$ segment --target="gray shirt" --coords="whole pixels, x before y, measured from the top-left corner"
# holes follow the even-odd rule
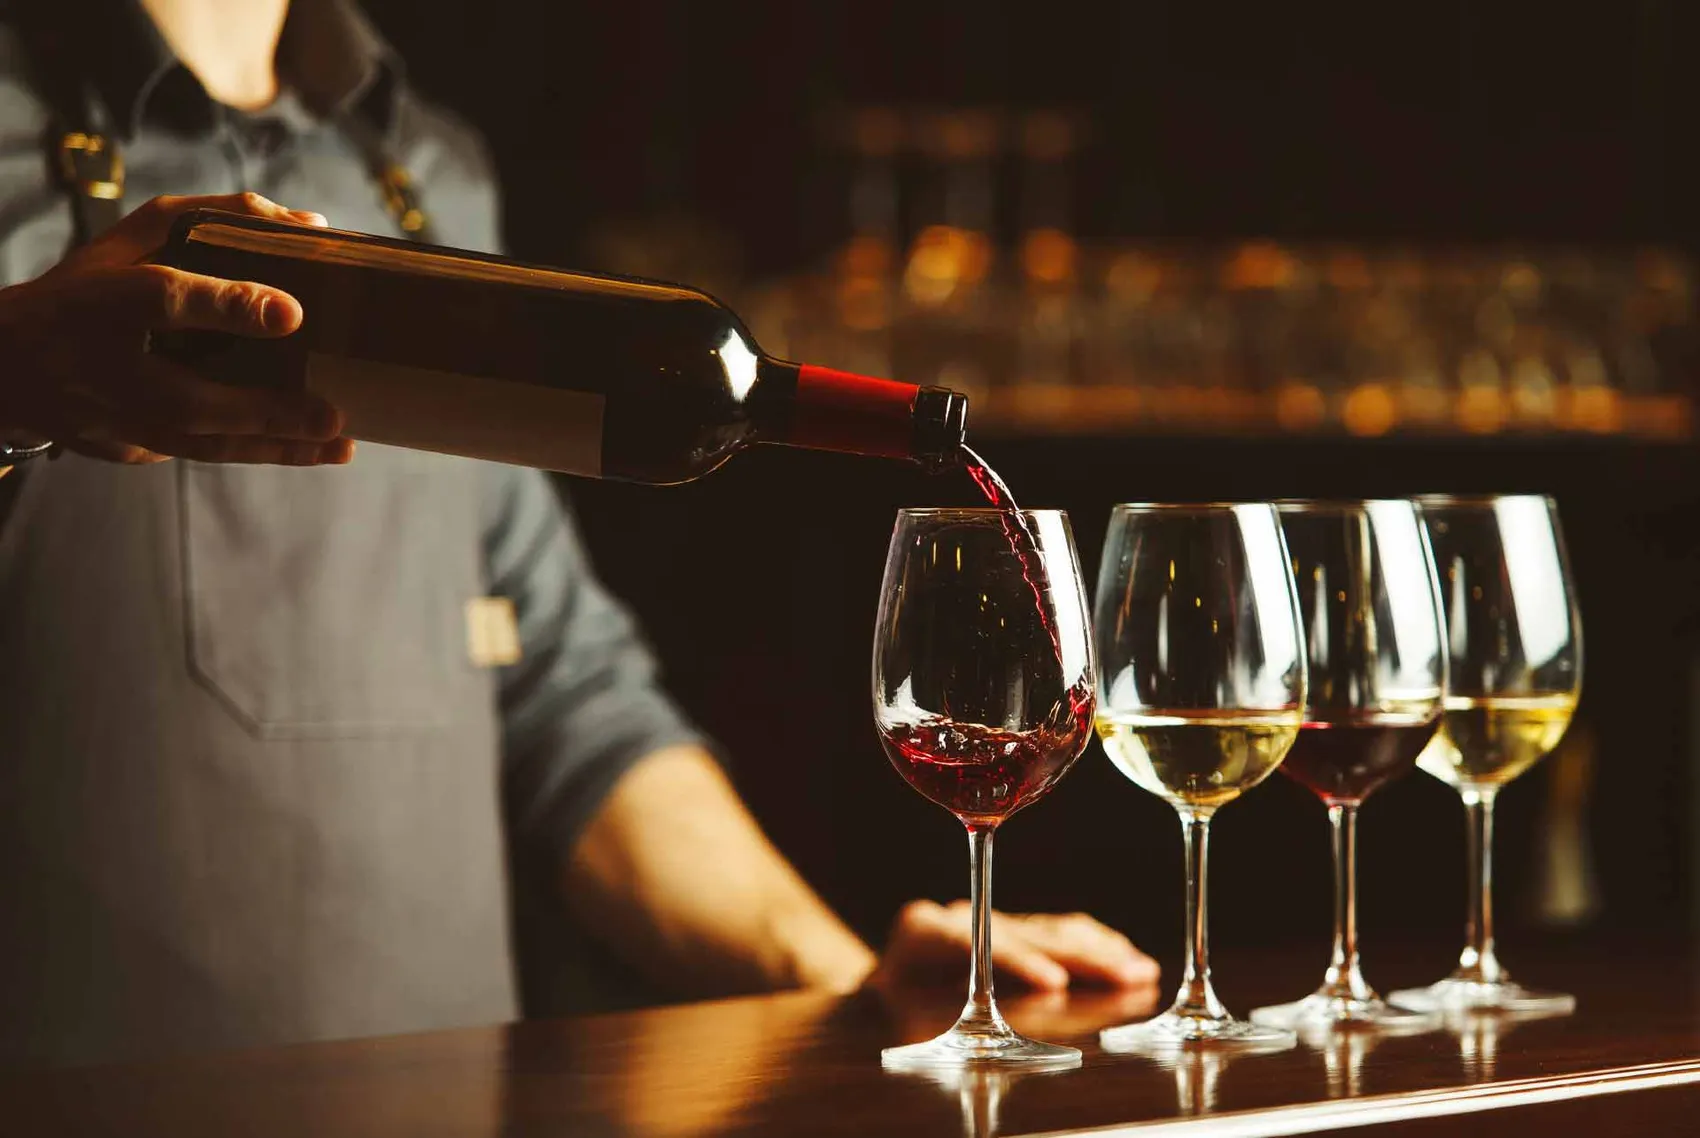
[[[366,445],[350,468],[307,470],[172,463],[128,469],[73,457],[29,463],[5,479],[0,581],[0,1062],[76,1061],[432,1028],[513,1018],[516,1009],[504,869],[508,841],[547,860],[566,851],[621,771],[643,754],[696,735],[656,685],[654,665],[627,616],[594,579],[563,507],[540,473]],[[334,117],[361,99],[421,188],[440,242],[488,250],[498,243],[493,181],[476,137],[409,93],[384,47],[340,0],[295,0],[279,55],[286,93],[268,112],[243,116],[212,104],[130,0],[112,0],[114,55],[101,61],[100,94],[126,143],[127,199],[251,189],[355,231],[396,232],[377,190]],[[17,40],[0,29],[0,281],[26,281],[62,256],[71,230],[66,200],[44,179],[44,109],[29,90]],[[500,643],[512,611],[521,659],[496,667],[468,629]]]

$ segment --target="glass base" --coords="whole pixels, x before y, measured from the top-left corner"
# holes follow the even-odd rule
[[[1364,999],[1317,992],[1299,1001],[1257,1008],[1252,1011],[1250,1018],[1254,1024],[1284,1029],[1302,1034],[1339,1028],[1359,1028],[1394,1034],[1419,1033],[1441,1027],[1441,1017],[1438,1011],[1419,1011],[1395,1006],[1373,994]]]
[[[915,1044],[886,1048],[881,1052],[882,1066],[887,1070],[906,1071],[988,1065],[994,1066],[1009,1065],[1025,1070],[1052,1070],[1079,1067],[1082,1061],[1082,1052],[1076,1048],[1031,1040],[1006,1028],[1002,1031],[975,1032],[956,1027],[931,1040]]]
[[[1424,988],[1401,990],[1391,994],[1390,1001],[1399,1007],[1419,1012],[1444,1013],[1456,1011],[1490,1011],[1516,1014],[1549,1015],[1569,1014],[1575,1010],[1576,1002],[1574,996],[1562,993],[1532,990],[1510,980],[1491,982],[1450,977]]]
[[[1232,1018],[1185,1015],[1170,1011],[1145,1021],[1104,1029],[1100,1034],[1100,1045],[1108,1052],[1137,1052],[1171,1050],[1197,1045],[1249,1051],[1277,1051],[1296,1047],[1297,1039],[1292,1031],[1261,1025]]]

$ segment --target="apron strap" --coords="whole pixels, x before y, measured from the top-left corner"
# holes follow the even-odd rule
[[[81,245],[112,226],[122,214],[124,167],[115,136],[105,128],[99,104],[87,79],[86,39],[78,41],[68,20],[52,15],[53,5],[27,1],[7,5],[7,16],[19,37],[31,69],[34,88],[48,104],[48,123],[43,142],[50,179],[67,194],[73,210],[74,244]]]
[[[419,192],[409,172],[394,156],[387,140],[369,119],[356,113],[342,115],[338,120],[339,127],[360,153],[370,177],[379,190],[386,209],[406,237],[414,241],[428,244],[433,242],[432,229]]]
[[[57,131],[57,169],[61,187],[68,196],[73,210],[74,244],[84,244],[114,225],[122,215],[123,173],[122,155],[115,140],[109,135],[73,130]]]
[[[52,181],[66,194],[73,212],[73,247],[82,245],[115,224],[123,214],[124,166],[117,135],[105,126],[100,103],[87,79],[87,55],[65,26],[67,22],[50,14],[54,4],[36,0],[5,4],[2,11],[18,33],[30,64],[35,88],[48,104],[49,122],[43,141]],[[408,170],[395,158],[384,134],[364,117],[352,112],[337,119],[337,125],[358,150],[388,212],[406,237],[419,242],[431,242],[431,229],[420,194]]]

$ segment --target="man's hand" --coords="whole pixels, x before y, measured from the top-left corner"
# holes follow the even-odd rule
[[[189,209],[207,207],[304,224],[325,224],[321,215],[287,210],[256,194],[154,198],[36,280],[0,290],[0,428],[13,438],[53,439],[70,450],[121,463],[155,462],[174,456],[207,461],[306,465],[348,462],[353,444],[340,437],[341,416],[330,404],[305,393],[241,389],[213,382],[143,351],[149,331],[203,329],[255,337],[282,337],[298,329],[304,316],[300,304],[285,292],[256,283],[228,281],[143,262],[162,245],[175,218]]]
[[[714,758],[695,746],[661,749],[632,766],[613,787],[562,866],[563,893],[581,921],[671,995],[694,998],[798,987],[815,987],[848,992],[867,985],[888,996],[923,986],[961,986],[969,957],[969,913],[967,903],[909,902],[895,920],[883,958],[878,958],[841,922],[766,839]],[[1151,988],[1158,979],[1158,966],[1121,935],[1085,915],[993,915],[994,967],[1005,977],[1043,991],[1060,991],[1075,981],[1126,990]]]
[[[1158,965],[1122,935],[1085,914],[1014,914],[992,913],[992,952],[994,967],[1001,977],[1014,979],[1043,992],[1064,989],[1073,981],[1132,988],[1155,986],[1159,976]],[[959,985],[971,950],[969,903],[960,900],[945,906],[917,899],[902,907],[892,927],[884,954],[867,983],[886,990],[946,983]]]

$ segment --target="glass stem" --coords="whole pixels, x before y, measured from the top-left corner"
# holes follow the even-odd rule
[[[968,1000],[956,1027],[982,1033],[1008,1034],[1009,1030],[995,1006],[993,988],[993,968],[991,956],[991,905],[993,828],[969,825],[968,832],[971,867],[970,909],[971,913],[971,951]]]
[[[1228,1013],[1211,988],[1208,955],[1207,886],[1208,826],[1213,811],[1208,809],[1182,809],[1180,813],[1185,841],[1186,863],[1186,943],[1185,968],[1180,991],[1171,1012],[1181,1016],[1219,1020],[1228,1019]]]
[[[1356,917],[1356,827],[1358,807],[1356,802],[1329,803],[1328,812],[1332,831],[1335,886],[1334,903],[1334,938],[1331,962],[1325,977],[1322,994],[1335,998],[1359,1000],[1371,999],[1374,995],[1363,980],[1360,969]]]
[[[1497,983],[1505,978],[1495,954],[1492,906],[1492,853],[1494,789],[1466,790],[1462,796],[1466,811],[1469,894],[1465,947],[1462,952],[1455,978],[1474,982]]]

